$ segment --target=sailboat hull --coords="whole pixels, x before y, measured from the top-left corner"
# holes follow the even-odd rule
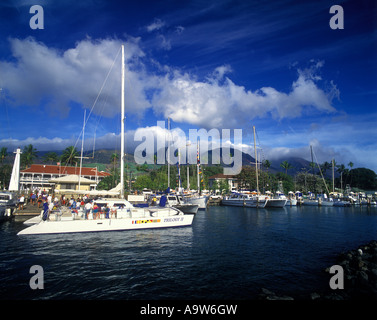
[[[265,207],[268,208],[282,208],[286,205],[287,201],[287,199],[268,199]]]
[[[194,217],[194,215],[186,215],[182,214],[180,215],[160,217],[131,218],[105,219],[83,220],[74,220],[48,221],[42,221],[27,228],[19,232],[18,235],[45,234],[74,233],[89,232],[117,231],[130,230],[157,228],[178,227],[188,226],[191,225]]]
[[[198,205],[198,208],[201,209],[206,209],[208,200],[208,198],[207,196],[204,196],[200,197],[187,197],[186,200],[187,201],[191,204]]]

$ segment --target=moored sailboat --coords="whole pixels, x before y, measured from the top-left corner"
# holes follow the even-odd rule
[[[124,74],[124,47],[122,44],[122,88],[121,111],[121,159],[120,163],[121,169],[121,182],[120,199],[108,199],[96,200],[98,210],[93,208],[89,212],[73,210],[68,210],[60,208],[50,213],[48,219],[46,216],[42,219],[37,218],[28,222],[32,225],[20,231],[17,235],[44,234],[69,233],[87,232],[114,231],[155,228],[190,226],[195,215],[185,215],[181,210],[171,207],[164,207],[164,204],[154,207],[140,208],[134,206],[128,201],[124,199],[124,178],[123,174],[124,168]],[[111,207],[113,212],[109,213]],[[102,214],[102,208],[105,209]]]

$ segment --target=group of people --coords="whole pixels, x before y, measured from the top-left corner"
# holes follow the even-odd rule
[[[63,206],[71,210],[72,214],[77,214],[82,213],[84,219],[89,219],[89,214],[91,211],[93,215],[93,219],[99,219],[103,213],[106,219],[113,218],[113,217],[117,218],[117,209],[119,209],[115,205],[111,207],[107,204],[101,207],[96,203],[94,199],[90,199],[88,195],[81,197],[76,198],[72,197],[68,199],[65,195],[61,195],[60,198],[45,191],[46,190],[36,189],[30,193],[29,198],[30,204],[36,206],[36,205],[43,210],[42,216],[43,220],[47,220],[49,216],[52,211],[57,210]],[[25,196],[26,195],[22,194],[19,199],[19,209],[22,210],[25,202]]]
[[[70,208],[72,212],[78,214],[80,209],[84,214],[84,219],[88,219],[88,218],[90,211],[92,211],[93,219],[100,219],[102,213],[103,214],[104,214],[106,219],[117,217],[117,206],[113,205],[110,209],[110,207],[107,203],[105,206],[100,207],[94,200],[90,200],[85,202],[82,200],[78,199],[77,201],[74,200],[69,208]]]
[[[110,208],[107,203],[105,206],[99,207],[95,200],[89,199],[89,197],[85,196],[84,197],[75,199],[72,197],[67,201],[66,197],[63,194],[59,200],[56,196],[53,201],[49,196],[44,200],[43,207],[43,220],[47,220],[50,213],[55,209],[65,206],[72,212],[70,213],[77,215],[81,213],[84,219],[89,219],[89,214],[91,211],[93,215],[93,219],[99,219],[101,216],[101,214],[104,214],[106,219],[113,218],[113,217],[117,218],[117,210],[118,208],[114,205]]]

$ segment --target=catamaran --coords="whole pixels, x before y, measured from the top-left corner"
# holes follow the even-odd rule
[[[121,182],[120,199],[108,199],[96,200],[98,212],[92,208],[90,212],[76,211],[63,208],[52,210],[48,218],[35,217],[26,222],[31,226],[20,231],[17,235],[46,234],[89,232],[130,230],[152,228],[178,227],[191,225],[195,215],[185,215],[181,210],[171,207],[165,207],[165,203],[160,202],[160,206],[141,208],[135,207],[128,201],[124,199],[124,118],[124,81],[125,77],[124,56],[124,47],[122,44],[122,82],[121,111],[121,160],[120,168],[121,172],[120,177]],[[102,210],[102,208],[108,208],[109,210]]]

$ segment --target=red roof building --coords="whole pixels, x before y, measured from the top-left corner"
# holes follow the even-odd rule
[[[53,183],[50,183],[49,180],[58,178],[63,177],[69,175],[80,175],[80,167],[73,167],[62,165],[51,165],[37,164],[33,164],[28,168],[20,171],[20,186],[21,190],[24,189],[47,188],[53,187]],[[93,181],[92,187],[95,188],[100,181],[104,178],[111,175],[109,173],[97,170],[97,168],[93,168],[81,167],[81,177],[89,179]]]

